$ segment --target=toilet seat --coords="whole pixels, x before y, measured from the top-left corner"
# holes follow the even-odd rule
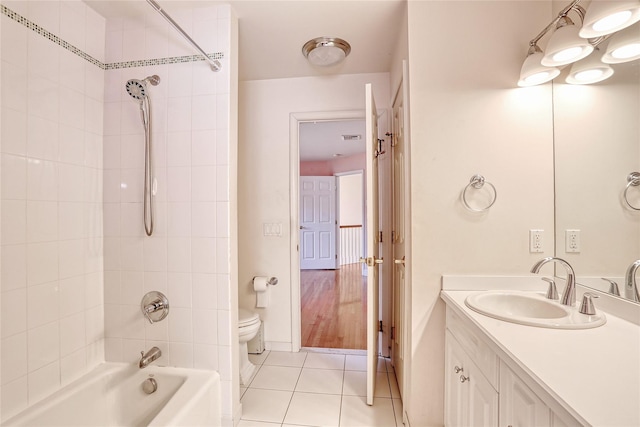
[[[243,309],[239,309],[239,320],[238,324],[239,328],[241,328],[253,325],[260,322],[259,313],[254,313],[248,310]]]

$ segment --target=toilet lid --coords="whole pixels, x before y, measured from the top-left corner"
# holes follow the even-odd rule
[[[259,321],[259,315],[258,313],[254,313],[248,310],[244,309],[239,309],[239,327],[240,327],[253,324]]]

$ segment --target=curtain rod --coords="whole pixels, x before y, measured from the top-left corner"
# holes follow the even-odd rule
[[[155,0],[146,0],[148,4],[149,4],[170,24],[199,52],[204,56],[205,60],[209,62],[212,70],[216,72],[221,69],[221,65],[219,61],[214,59],[210,58],[204,50],[181,28],[161,7]]]

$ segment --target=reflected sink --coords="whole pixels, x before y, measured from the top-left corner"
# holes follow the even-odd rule
[[[565,306],[556,301],[548,300],[540,293],[521,291],[484,291],[469,295],[464,302],[471,309],[484,315],[509,322],[532,326],[560,329],[578,329],[593,328],[603,325],[606,321],[604,314],[599,312],[595,315],[585,315],[580,313],[576,307]]]

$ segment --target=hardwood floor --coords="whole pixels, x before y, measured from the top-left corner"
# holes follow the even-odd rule
[[[361,275],[361,263],[344,265],[338,270],[301,270],[301,317],[302,347],[312,347],[351,349],[366,349],[366,278]]]

